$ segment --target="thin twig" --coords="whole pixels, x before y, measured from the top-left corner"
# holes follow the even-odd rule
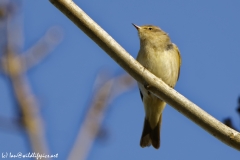
[[[14,92],[16,100],[17,98],[18,106],[20,107],[22,115],[22,122],[28,134],[30,143],[32,148],[34,152],[42,154],[48,154],[48,148],[46,142],[44,138],[44,129],[43,129],[41,117],[40,117],[37,104],[33,95],[31,92],[27,79],[24,76],[23,62],[21,58],[22,57],[15,53],[15,47],[14,38],[10,36],[12,36],[13,28],[12,30],[11,25],[12,15],[8,14],[7,17],[6,27],[7,31],[7,45],[5,53],[2,58],[3,60],[3,66],[5,73],[9,76]]]
[[[196,105],[179,93],[167,85],[160,79],[155,76],[148,71],[142,66],[128,53],[109,35],[95,22],[82,10],[72,1],[66,0],[49,0],[54,5],[63,13],[70,19],[86,34],[94,41],[110,56],[124,69],[135,79],[139,82],[148,86],[149,91],[165,101],[177,110],[207,131],[215,137],[230,146],[240,151],[240,133],[228,127],[213,117]]]
[[[49,154],[48,149],[44,136],[44,131],[42,123],[42,120],[39,114],[39,110],[35,98],[31,92],[29,85],[26,78],[23,75],[21,64],[21,61],[17,55],[10,51],[7,51],[6,56],[5,62],[7,66],[8,71],[5,71],[8,75],[12,84],[14,92],[16,98],[22,114],[22,120],[23,124],[27,131],[32,149],[36,153],[45,154]]]
[[[71,160],[79,159],[80,160],[85,160],[91,148],[93,142],[99,132],[101,125],[102,122],[104,118],[104,114],[107,108],[112,101],[121,94],[130,89],[135,85],[132,84],[135,84],[132,78],[128,75],[124,74],[124,75],[117,77],[111,79],[104,83],[96,93],[94,96],[92,103],[84,121],[79,131],[77,139],[71,152],[68,159]]]
[[[56,43],[60,41],[56,39],[49,44],[49,34],[51,39],[53,37],[49,31],[44,38],[35,46],[33,46],[31,50],[25,55],[18,54],[16,50],[20,47],[16,41],[21,31],[22,30],[14,26],[10,25],[14,15],[6,12],[6,49],[3,55],[1,55],[0,64],[1,71],[5,72],[6,76],[8,76],[12,86],[14,95],[16,99],[17,105],[19,106],[21,114],[20,120],[21,124],[25,127],[29,140],[30,146],[35,154],[40,154],[46,159],[50,159],[44,155],[49,155],[49,150],[45,139],[43,121],[40,115],[39,111],[39,107],[34,96],[32,92],[29,84],[25,76],[25,72],[33,66],[28,64],[34,64],[40,60],[52,47],[52,45],[56,45]],[[6,7],[8,7],[14,2],[8,2]],[[35,60],[28,58],[30,57],[35,57]]]
[[[51,27],[39,41],[29,49],[25,52],[22,55],[22,59],[25,66],[25,70],[26,70],[37,64],[51,52],[55,47],[61,41],[63,37],[63,34],[61,28],[57,26],[53,27]]]

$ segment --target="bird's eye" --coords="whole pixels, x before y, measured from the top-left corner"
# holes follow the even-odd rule
[[[150,27],[147,29],[152,30],[152,28]]]

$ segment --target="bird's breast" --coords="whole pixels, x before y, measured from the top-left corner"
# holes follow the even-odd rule
[[[142,50],[140,49],[137,59],[138,62],[140,63],[147,69],[156,76],[160,78],[171,87],[174,87],[176,83],[178,78],[179,64],[179,59],[177,51],[173,50],[174,49],[166,50],[156,50],[156,48],[152,48],[147,50]]]

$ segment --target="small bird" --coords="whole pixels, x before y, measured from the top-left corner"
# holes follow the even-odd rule
[[[164,81],[168,85],[173,88],[175,85],[179,77],[180,71],[181,62],[181,58],[179,50],[177,46],[172,43],[167,33],[162,30],[157,26],[149,25],[138,26],[134,24],[132,25],[137,29],[140,40],[140,49],[137,57],[137,61],[144,67],[156,76]],[[152,145],[154,148],[158,149],[160,146],[160,131],[162,116],[163,109],[165,108],[166,103],[152,94],[140,83],[138,83],[141,98],[143,102],[144,106],[145,114],[145,118],[143,130],[140,142],[140,146],[144,147]]]

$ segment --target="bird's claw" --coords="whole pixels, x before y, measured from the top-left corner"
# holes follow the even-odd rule
[[[148,90],[150,87],[150,85],[149,84],[146,84],[145,83],[144,88]]]
[[[150,86],[149,84],[145,84],[144,87],[146,90],[149,90]],[[151,92],[147,91],[147,94],[150,95],[150,93]]]

